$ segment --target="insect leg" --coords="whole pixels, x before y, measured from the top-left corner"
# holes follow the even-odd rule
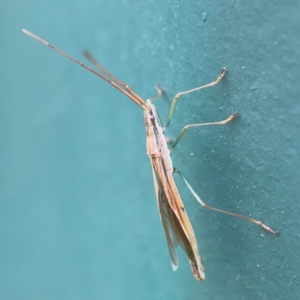
[[[214,86],[219,83],[219,81],[223,78],[225,73],[228,70],[225,68],[224,67],[220,74],[216,80],[210,83],[193,89],[182,92],[177,93],[172,101],[169,112],[168,117],[166,124],[166,128],[168,127],[170,122],[176,105],[180,97],[181,96],[187,94],[206,88]]]
[[[203,202],[198,195],[193,189],[188,182],[181,172],[177,169],[174,168],[174,172],[180,174],[180,175],[190,191],[203,208],[204,208],[222,213],[236,217],[253,223],[262,227],[262,228],[275,235],[279,235],[279,231],[277,231],[271,228],[265,224],[261,221],[248,217],[223,210],[210,206]]]
[[[157,94],[153,97],[149,99],[152,101],[153,101],[161,96],[162,96],[163,92],[163,89],[159,86],[161,85],[156,84],[158,85],[155,85],[155,87],[157,91]]]
[[[182,130],[180,132],[178,136],[173,144],[171,150],[170,148],[171,153],[175,147],[181,139],[187,130],[192,127],[208,126],[213,125],[223,125],[229,122],[233,119],[238,116],[238,112],[235,112],[226,119],[222,121],[216,122],[205,123],[197,124],[191,124],[184,126]]]

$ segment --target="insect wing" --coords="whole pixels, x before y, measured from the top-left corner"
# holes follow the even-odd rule
[[[178,244],[178,241],[173,230],[172,229],[172,225],[171,225],[169,213],[166,205],[167,201],[167,200],[163,191],[161,184],[158,183],[154,168],[152,166],[154,184],[158,205],[161,221],[163,225],[164,230],[170,255],[172,268],[174,271],[178,269],[179,264],[178,259],[175,248]]]
[[[178,266],[178,262],[175,250],[175,248],[179,243],[186,253],[190,261],[193,274],[197,280],[203,280],[205,277],[204,268],[201,262],[195,235],[182,201],[172,174],[168,174],[165,169],[164,162],[162,157],[151,157],[154,182],[160,214],[166,237],[170,253],[173,270],[176,265]]]

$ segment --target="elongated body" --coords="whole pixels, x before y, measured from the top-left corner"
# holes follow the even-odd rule
[[[201,280],[205,278],[203,265],[202,265],[199,253],[195,234],[187,214],[182,200],[173,177],[173,166],[170,154],[158,114],[157,115],[155,106],[148,99],[144,113],[144,118],[146,130],[147,142],[147,153],[150,158],[152,169],[155,188],[159,210],[167,241],[173,270],[176,270],[178,266],[178,260],[175,249],[179,242],[189,258],[192,270],[196,279]]]
[[[204,270],[199,253],[195,234],[185,209],[177,187],[172,174],[176,172],[180,174],[189,189],[198,202],[205,208],[222,213],[234,216],[251,222],[260,226],[272,234],[278,235],[279,233],[258,220],[243,216],[206,205],[195,192],[181,173],[173,168],[172,162],[170,154],[175,147],[189,128],[194,127],[216,125],[223,125],[229,122],[238,115],[236,112],[223,121],[207,123],[186,125],[180,132],[173,144],[171,151],[168,147],[161,121],[152,102],[156,98],[162,94],[162,90],[158,87],[158,95],[151,99],[145,101],[128,86],[104,69],[89,53],[85,53],[85,57],[96,67],[101,71],[99,73],[60,50],[51,44],[26,30],[23,30],[24,33],[61,54],[82,67],[104,80],[124,94],[139,106],[144,112],[144,119],[146,131],[146,139],[147,153],[150,159],[159,211],[165,234],[169,250],[173,270],[178,269],[178,261],[175,249],[177,245],[181,245],[187,255],[190,262],[193,274],[197,280],[203,280],[205,277]],[[223,69],[217,79],[209,84],[198,87],[194,89],[179,93],[173,99],[170,109],[166,125],[168,127],[176,105],[180,96],[187,94],[216,85],[224,76],[226,69]]]

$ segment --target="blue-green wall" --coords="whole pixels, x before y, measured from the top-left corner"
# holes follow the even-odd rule
[[[0,300],[38,299],[203,299],[208,300],[299,299],[300,241],[299,204],[300,186],[299,140],[300,110],[299,60],[300,46],[300,5],[299,1],[202,1],[102,1],[55,1],[5,1],[0,2],[0,90]],[[194,129],[187,133],[173,155],[174,165],[182,171],[203,200],[212,205],[261,219],[282,232],[278,238],[247,222],[204,210],[197,204],[179,178],[178,183],[196,233],[207,276],[204,282],[195,282],[184,254],[179,250],[180,266],[175,274],[171,269],[166,243],[157,210],[149,161],[146,155],[142,111],[128,99],[94,76],[22,34],[22,27],[32,31],[81,60],[83,50],[88,49],[110,70],[133,87],[143,98],[152,97],[155,83],[160,83],[167,95],[156,102],[162,118],[166,119],[168,107],[174,93],[213,81],[225,65],[230,70],[219,86],[181,98],[167,135],[173,139],[185,124],[223,120],[237,109],[242,115],[228,126]]]

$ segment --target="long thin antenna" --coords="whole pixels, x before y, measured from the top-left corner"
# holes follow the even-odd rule
[[[132,95],[140,101],[142,101],[144,102],[142,98],[131,89],[128,85],[124,83],[109,72],[87,51],[85,51],[84,54],[85,58],[87,59],[97,68],[109,78],[113,81],[114,81],[118,84],[124,88]]]
[[[25,29],[22,29],[23,33],[43,44],[49,47],[67,58],[72,61],[99,77],[107,82],[124,94],[133,101],[139,106],[143,109],[145,109],[145,103],[142,99],[142,98],[137,95],[125,90],[121,87],[118,85],[121,81],[117,79],[117,78],[113,76],[113,78],[115,78],[117,82],[114,81],[97,72],[91,68],[82,63],[61,50],[57,48],[53,45],[39,37],[30,32]],[[123,88],[126,85],[124,84]]]

